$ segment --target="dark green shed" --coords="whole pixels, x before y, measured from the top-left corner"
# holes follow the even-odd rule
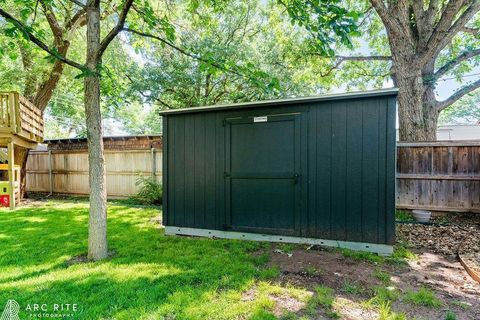
[[[183,109],[163,112],[163,169],[164,201],[163,218],[166,234],[176,234],[314,244],[343,247],[387,254],[391,253],[394,240],[395,182],[396,101],[397,89],[357,93],[337,94],[312,97]]]

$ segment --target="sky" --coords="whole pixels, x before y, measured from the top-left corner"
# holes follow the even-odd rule
[[[436,92],[439,99],[444,100],[461,87],[471,82],[478,80],[480,77],[480,66],[477,66],[468,73],[464,75],[464,79],[465,83],[461,84],[450,76],[443,77],[437,84]]]

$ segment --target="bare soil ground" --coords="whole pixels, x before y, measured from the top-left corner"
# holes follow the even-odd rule
[[[393,263],[364,257],[344,255],[341,251],[324,249],[317,247],[295,246],[288,253],[284,246],[276,245],[269,250],[270,261],[268,266],[280,269],[280,276],[275,280],[281,285],[307,289],[314,296],[316,287],[323,286],[334,289],[334,298],[333,309],[337,315],[330,314],[322,306],[318,307],[318,315],[314,317],[319,319],[337,317],[344,319],[379,319],[381,315],[379,304],[372,308],[372,302],[378,298],[379,290],[394,292],[389,300],[390,313],[404,314],[407,319],[446,319],[447,315],[456,319],[480,319],[480,285],[470,277],[460,263],[458,257],[458,252],[480,260],[480,215],[473,218],[465,214],[465,218],[454,216],[448,220],[443,217],[440,225],[400,224],[397,228],[397,238],[402,244],[408,243],[416,258],[406,260],[406,263]],[[300,317],[312,318],[311,314],[306,316],[307,303],[298,301],[291,297],[276,297],[277,306],[274,313],[281,317],[288,311]],[[439,304],[435,306],[428,306],[417,304],[408,297],[411,292],[417,292],[422,288],[426,288],[434,297]]]
[[[480,319],[480,285],[471,279],[456,258],[426,252],[418,251],[417,259],[409,262],[405,265],[398,265],[386,263],[377,263],[369,261],[360,261],[354,258],[346,257],[340,252],[325,250],[318,248],[307,250],[303,248],[296,248],[290,256],[271,249],[269,265],[279,267],[280,273],[279,282],[284,286],[291,286],[305,288],[313,292],[316,286],[326,286],[335,290],[336,310],[342,319],[378,319],[378,313],[368,307],[368,301],[375,296],[375,288],[382,287],[398,290],[400,296],[392,304],[392,311],[405,313],[408,319],[444,319],[448,311],[454,312],[457,319]],[[408,291],[416,291],[422,287],[431,289],[437,298],[442,302],[442,306],[434,308],[414,305],[402,298]],[[284,297],[281,305],[288,306],[287,310],[302,313],[302,304]],[[391,283],[386,283],[378,278],[379,273],[387,273],[391,278]],[[353,291],[349,286],[358,287]]]

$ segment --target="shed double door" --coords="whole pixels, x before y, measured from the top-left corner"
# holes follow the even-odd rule
[[[226,198],[226,229],[235,231],[289,235],[300,235],[300,229],[300,125],[300,114],[290,114],[288,115],[274,115],[226,120],[226,170],[225,174]]]

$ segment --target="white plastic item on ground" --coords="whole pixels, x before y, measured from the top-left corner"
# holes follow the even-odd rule
[[[431,213],[430,211],[422,210],[413,210],[412,213],[413,216],[418,222],[425,223],[429,222],[431,217]]]

